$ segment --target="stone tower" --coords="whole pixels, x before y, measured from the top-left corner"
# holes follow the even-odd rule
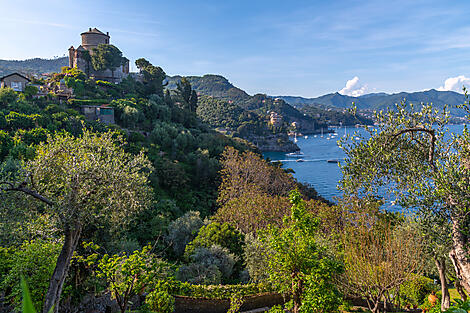
[[[129,61],[117,68],[114,73],[109,70],[101,71],[95,71],[91,66],[84,56],[85,52],[91,55],[93,54],[93,48],[97,47],[101,44],[110,44],[110,39],[109,32],[104,33],[96,28],[89,28],[88,31],[81,33],[81,37],[82,43],[76,50],[72,45],[69,49],[69,67],[75,67],[86,73],[91,77],[112,82],[119,82],[129,74]]]
[[[100,44],[108,44],[110,43],[110,39],[109,32],[105,34],[100,31],[96,28],[88,28],[90,29],[86,32],[81,33],[82,44],[81,44],[84,49],[90,51],[94,48],[95,48]]]

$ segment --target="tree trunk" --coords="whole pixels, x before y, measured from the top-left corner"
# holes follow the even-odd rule
[[[301,305],[303,288],[303,284],[301,280],[297,280],[298,275],[297,274],[293,274],[292,288],[293,294],[293,313],[299,313]]]
[[[467,295],[464,290],[459,280],[460,279],[456,279],[455,281],[455,285],[456,289],[458,292],[460,296],[462,301],[467,301]]]
[[[57,263],[50,281],[48,290],[44,300],[43,313],[54,312],[52,313],[57,313],[59,309],[59,303],[62,290],[70,265],[71,259],[80,239],[81,231],[81,225],[76,225],[73,229],[66,227],[64,241],[62,249],[57,259]]]
[[[465,236],[462,231],[461,221],[456,218],[452,218],[452,234],[453,246],[449,256],[455,268],[456,275],[462,285],[469,294],[470,292],[470,260],[469,256],[467,252],[467,241]]]
[[[441,288],[442,296],[441,305],[441,309],[442,311],[446,311],[450,306],[450,295],[448,289],[447,280],[445,275],[446,267],[445,262],[445,258],[439,258],[441,259],[435,258],[435,263],[439,273]]]

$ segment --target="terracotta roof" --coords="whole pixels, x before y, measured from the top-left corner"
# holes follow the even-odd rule
[[[0,80],[3,80],[8,77],[15,75],[17,75],[29,81],[30,81],[30,79],[21,74],[14,72],[16,73],[12,73],[2,77],[0,77]]]

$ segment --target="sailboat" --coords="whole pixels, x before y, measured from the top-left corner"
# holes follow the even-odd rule
[[[323,128],[321,128],[321,136],[323,139]]]
[[[297,143],[298,141],[297,137],[297,133],[295,131],[294,136],[294,142]]]

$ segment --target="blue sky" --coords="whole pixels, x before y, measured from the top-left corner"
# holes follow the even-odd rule
[[[0,59],[18,59],[63,56],[70,45],[80,45],[80,33],[91,27],[110,32],[112,42],[132,61],[142,56],[160,66],[170,75],[178,74],[185,75],[220,74],[226,77],[234,84],[250,93],[266,93],[272,95],[298,95],[309,97],[340,91],[344,94],[357,95],[372,92],[416,91],[433,88],[459,91],[464,83],[470,83],[470,44],[469,1],[398,0],[380,1],[288,1],[264,0],[170,1],[92,1],[44,0],[38,1],[0,0]]]

